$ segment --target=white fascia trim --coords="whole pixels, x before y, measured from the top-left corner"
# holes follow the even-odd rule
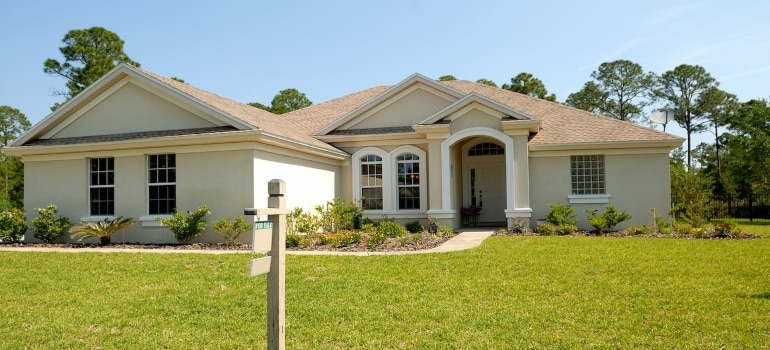
[[[81,217],[78,221],[85,222],[96,222],[114,220],[116,217],[113,215],[102,215],[100,216],[91,216]]]
[[[450,182],[451,178],[451,160],[450,147],[457,142],[465,138],[471,137],[486,136],[497,140],[505,145],[505,160],[506,182],[505,187],[507,199],[506,207],[510,209],[514,207],[515,189],[513,185],[513,176],[515,167],[514,160],[514,143],[511,137],[498,130],[485,127],[472,127],[461,131],[454,134],[441,143],[441,156],[442,200],[441,205],[444,210],[451,208],[451,186]]]
[[[530,208],[517,208],[515,209],[507,209],[505,210],[506,218],[513,218],[528,217],[526,218],[532,217],[532,211],[534,211]]]
[[[568,195],[568,199],[570,204],[605,204],[610,202],[611,195],[607,194],[600,195]]]
[[[430,116],[418,124],[432,124],[442,119],[475,103],[479,104],[503,115],[509,115],[526,120],[533,120],[533,117],[517,110],[511,108],[487,97],[474,92],[471,93],[462,98],[450,105]]]
[[[437,219],[454,219],[457,215],[457,211],[455,210],[433,209],[426,211],[426,215],[433,217]]]
[[[163,215],[152,215],[140,216],[138,220],[140,222],[142,227],[164,227],[164,225],[160,222],[155,219],[166,219],[171,217],[173,215],[169,214],[165,214]]]
[[[680,139],[668,140],[627,141],[588,142],[563,143],[555,144],[529,144],[530,152],[556,151],[598,150],[617,149],[623,149],[632,150],[642,148],[656,149],[663,151],[667,149],[669,151],[680,147],[685,139],[681,138]]]

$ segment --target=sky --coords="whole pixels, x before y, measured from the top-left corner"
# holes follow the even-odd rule
[[[416,72],[434,79],[446,74],[473,81],[484,77],[502,85],[521,72],[532,73],[563,103],[569,94],[580,90],[601,63],[624,59],[640,64],[644,70],[661,74],[681,64],[702,65],[720,84],[721,89],[737,95],[740,101],[770,97],[770,1],[671,1],[509,1],[400,0],[378,1],[261,1],[135,0],[128,2],[70,0],[60,3],[38,0],[4,2],[0,27],[0,77],[0,104],[18,108],[34,125],[50,113],[50,107],[63,98],[52,94],[53,90],[65,90],[65,78],[45,75],[42,64],[48,57],[62,62],[62,39],[69,30],[101,26],[115,33],[125,42],[124,52],[144,69],[170,77],[179,77],[194,86],[242,102],[258,102],[268,105],[277,92],[289,88],[299,89],[315,104],[371,87],[397,84]],[[683,130],[670,123],[667,131],[684,137]],[[695,138],[707,141],[714,137],[704,133]]]

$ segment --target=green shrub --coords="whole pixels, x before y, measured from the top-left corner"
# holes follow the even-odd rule
[[[362,209],[354,202],[347,202],[340,198],[336,198],[333,200],[328,202],[324,205],[317,205],[315,208],[320,216],[320,224],[324,231],[325,232],[335,232],[338,230],[348,230],[353,229],[354,219],[362,216]]]
[[[377,232],[377,225],[373,222],[363,223],[361,230],[363,232],[369,233],[373,233]]]
[[[71,225],[68,218],[56,215],[58,211],[57,206],[53,204],[51,204],[44,208],[36,208],[38,213],[38,217],[32,220],[33,228],[35,232],[34,237],[44,242],[48,243],[52,242],[64,234],[64,233]]]
[[[521,234],[522,233],[526,233],[530,232],[530,228],[529,227],[525,222],[517,220],[514,220],[511,225],[508,229],[508,232]]]
[[[440,225],[438,229],[437,236],[442,237],[449,237],[455,235],[454,229],[448,226]]]
[[[383,234],[379,232],[374,232],[369,235],[366,239],[365,243],[367,248],[371,250],[382,244],[386,241],[387,237]]]
[[[121,216],[111,219],[104,219],[103,221],[93,222],[80,221],[80,225],[70,228],[71,238],[77,239],[80,244],[86,239],[91,238],[99,238],[102,245],[106,245],[111,243],[111,236],[115,233],[131,226],[135,223],[132,218],[125,218]]]
[[[646,225],[642,225],[640,226],[629,226],[626,228],[626,232],[630,235],[647,235],[652,233],[652,228]]]
[[[286,237],[286,248],[291,248],[298,247],[300,244],[301,239],[302,241],[302,237],[301,235],[292,233],[293,234],[287,234]]]
[[[187,244],[191,239],[200,235],[203,230],[207,227],[206,215],[211,213],[205,205],[200,207],[194,212],[187,211],[187,216],[184,215],[175,210],[170,218],[157,218],[155,219],[170,229],[175,239],[177,239],[180,243]]]
[[[544,223],[546,224],[541,224],[536,227],[535,232],[539,234],[544,236],[548,236],[555,235],[556,231],[556,226],[550,223]]]
[[[404,226],[400,225],[393,221],[383,221],[379,223],[378,232],[382,233],[385,237],[390,238],[394,238],[401,237],[408,232]]]
[[[573,207],[566,205],[558,203],[558,204],[548,204],[550,211],[545,216],[546,220],[550,223],[558,227],[564,225],[571,226],[575,226],[577,222],[575,211]]]
[[[29,228],[26,222],[26,216],[24,210],[16,208],[11,208],[6,210],[0,211],[0,241],[13,242],[19,241],[24,235]]]
[[[409,233],[418,233],[424,231],[424,228],[421,222],[417,220],[413,220],[415,221],[410,221],[405,224],[404,226]]]
[[[577,227],[574,225],[563,224],[563,225],[556,226],[556,233],[559,235],[570,235],[577,231]]]
[[[605,232],[610,232],[614,230],[615,226],[621,222],[632,219],[631,215],[626,213],[625,211],[619,212],[615,206],[606,206],[604,211],[601,215],[597,215],[598,210],[586,210],[589,224],[596,229],[598,235],[600,235]]]
[[[231,221],[231,217],[225,217],[213,223],[213,228],[225,241],[226,245],[231,246],[235,245],[237,240],[244,233],[253,230],[253,224],[247,223],[242,216],[238,216],[235,221]]]
[[[320,244],[325,245],[329,245],[336,248],[344,247],[361,241],[362,237],[361,233],[356,231],[348,230],[342,230],[335,233],[328,233],[320,235]]]
[[[666,221],[663,216],[657,214],[656,208],[651,208],[651,214],[653,219],[654,225],[654,229],[658,232],[662,234],[671,234],[672,223]]]
[[[310,213],[306,212],[301,207],[296,207],[287,214],[287,234],[304,233],[316,233],[320,227],[320,221],[318,217]]]

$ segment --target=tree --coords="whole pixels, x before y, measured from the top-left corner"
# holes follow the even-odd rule
[[[770,157],[766,156],[770,153],[770,104],[766,99],[760,100],[751,100],[742,104],[737,113],[730,118],[728,132],[723,135],[725,150],[723,158],[723,170],[729,190],[736,192],[741,195],[762,194],[770,194]]]
[[[19,196],[19,193],[13,193],[23,189],[23,165],[17,157],[12,157],[6,156],[3,151],[0,155],[0,162],[2,162],[2,168],[4,183],[2,200],[14,207],[19,207],[24,206],[20,199],[24,196]],[[0,107],[0,143],[4,148],[13,140],[31,127],[31,124],[23,113],[12,107],[5,105]]]
[[[293,88],[289,88],[281,91],[275,95],[269,107],[258,102],[254,102],[248,103],[250,106],[258,108],[277,114],[282,114],[286,113],[310,106],[313,104],[306,96],[306,95]]]
[[[458,79],[452,75],[443,75],[436,80],[439,81],[454,81]]]
[[[496,88],[498,88],[498,85],[493,81],[488,79],[482,78],[480,79],[479,79],[475,82],[477,83],[489,86]]]
[[[529,73],[522,72],[511,79],[511,84],[503,84],[501,89],[504,89],[551,101],[555,101],[557,97],[553,94],[549,94],[542,81]]]
[[[570,94],[567,98],[565,102],[566,105],[591,112],[597,114],[604,114],[608,107],[606,106],[608,98],[608,94],[601,89],[599,85],[592,81],[590,81],[585,83],[584,87],[580,91]]]
[[[740,106],[736,95],[725,92],[715,87],[711,87],[699,96],[698,107],[696,114],[704,116],[708,124],[713,127],[712,131],[715,138],[714,149],[716,165],[716,179],[718,186],[721,179],[720,144],[720,138],[719,127],[727,125],[728,122],[738,110]]]
[[[607,97],[605,101],[603,114],[625,121],[639,121],[643,107],[650,105],[650,99],[644,98],[650,96],[656,83],[656,76],[652,72],[645,73],[640,65],[627,60],[617,60],[615,61],[602,63],[596,71],[592,72],[591,77],[596,81],[599,88]]]
[[[687,133],[687,166],[691,167],[691,134],[705,130],[704,118],[705,118],[703,105],[707,101],[700,96],[713,87],[719,86],[717,81],[702,67],[683,64],[665,73],[658,78],[658,87],[654,92],[656,96],[670,102],[674,108],[674,119]]]
[[[87,29],[71,30],[65,35],[62,41],[65,45],[59,49],[64,57],[64,63],[50,58],[45,61],[43,71],[47,74],[67,78],[66,86],[68,91],[60,91],[55,94],[64,96],[68,100],[76,95],[101,77],[120,63],[127,63],[139,67],[139,63],[130,59],[123,50],[124,43],[118,35],[102,27],[92,27]]]

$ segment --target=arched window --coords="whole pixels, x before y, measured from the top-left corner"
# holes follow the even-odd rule
[[[412,153],[405,153],[396,157],[397,173],[398,207],[399,210],[412,209],[420,209],[420,171],[419,156]]]
[[[362,209],[367,210],[383,210],[383,164],[382,157],[373,154],[369,154],[360,158],[360,183],[361,191],[360,195],[362,199]]]
[[[504,148],[498,144],[487,142],[483,142],[485,143],[480,143],[472,147],[468,151],[468,156],[476,156],[497,155],[504,155]]]

